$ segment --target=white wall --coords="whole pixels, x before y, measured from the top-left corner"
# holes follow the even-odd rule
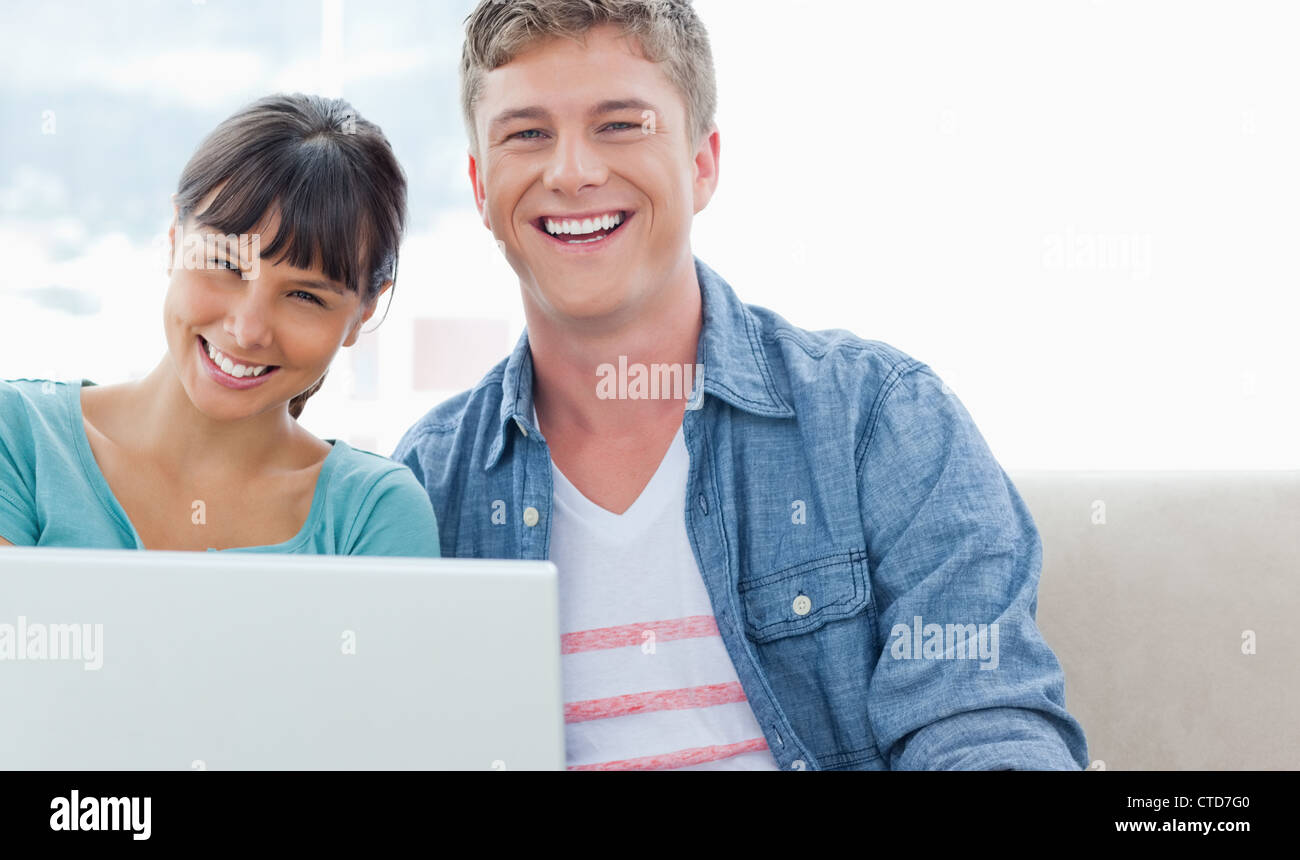
[[[1297,16],[1290,4],[1254,2],[804,2],[696,0],[713,39],[720,86],[721,186],[695,227],[695,251],[751,302],[768,306],[805,328],[842,328],[892,344],[931,365],[957,392],[1006,468],[1300,468],[1295,254],[1300,194]],[[341,88],[364,115],[375,101],[395,129],[399,158],[446,197],[411,200],[425,216],[404,249],[396,302],[376,335],[381,381],[372,398],[355,400],[349,360],[342,357],[303,417],[310,430],[388,452],[406,427],[448,391],[412,390],[413,331],[420,318],[497,320],[503,356],[523,327],[516,282],[472,208],[454,93],[460,26],[472,3],[450,0],[418,23],[379,4],[343,3],[343,45],[326,46],[334,66],[319,66],[319,22],[292,57],[259,56],[256,75],[213,106],[213,124],[248,98],[274,88]],[[157,314],[165,284],[148,239],[103,230],[62,212],[87,190],[49,167],[0,158],[0,233],[7,261],[0,276],[0,375],[125,379],[148,371],[164,349]],[[21,51],[0,62],[0,71],[26,73],[3,97],[41,86],[41,63],[62,69],[61,87],[133,93],[155,113],[189,102],[148,71],[166,51],[145,41],[129,62],[108,52],[74,66],[59,61],[60,29],[45,51]],[[35,305],[29,287],[63,284],[100,309],[78,315]],[[63,145],[91,148],[94,136],[62,115]],[[34,114],[29,127],[5,123],[5,148],[40,127]],[[459,372],[468,383],[488,367],[477,354]],[[181,164],[199,141],[172,140]],[[132,3],[107,4],[80,15],[109,15]],[[175,170],[158,168],[160,187],[174,186]],[[160,193],[158,232],[166,225]]]

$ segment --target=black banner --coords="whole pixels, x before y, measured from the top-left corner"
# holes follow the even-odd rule
[[[1196,843],[1226,848],[1260,836],[1286,838],[1285,809],[1298,784],[1294,772],[1014,773],[807,773],[783,776],[588,775],[515,772],[309,772],[48,773],[0,773],[0,823],[8,848],[31,842],[82,849],[144,845],[191,847],[380,843],[396,838],[431,839],[430,846],[481,840],[484,847],[518,837],[559,836],[576,846],[607,829],[638,840],[678,839],[671,831],[715,830],[720,841],[807,839],[833,829],[843,839],[859,829],[866,845],[885,834],[912,840],[974,841],[1041,836],[1057,846],[1100,841],[1180,848]]]

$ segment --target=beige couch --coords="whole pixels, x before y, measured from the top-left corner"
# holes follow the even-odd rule
[[[1250,472],[1021,472],[1008,473],[1033,515],[1041,536],[1044,556],[1037,619],[1044,636],[1059,657],[1066,673],[1066,708],[1083,723],[1094,768],[1111,770],[1300,769],[1300,471]],[[1247,632],[1253,631],[1256,654],[1243,654]]]

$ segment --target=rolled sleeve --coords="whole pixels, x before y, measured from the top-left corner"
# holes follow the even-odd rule
[[[893,769],[1083,769],[1088,761],[1084,730],[1065,708],[1063,670],[1035,623],[1042,555],[1040,538],[1028,509],[991,452],[967,411],[930,368],[921,364],[895,377],[874,402],[858,455],[859,484],[868,538],[868,561],[882,647],[867,693],[868,716],[879,747]]]
[[[916,731],[900,744],[901,752],[890,757],[891,769],[899,770],[1080,770],[1081,766],[1075,755],[1039,713],[1022,708],[1000,707],[959,713],[936,721]]]

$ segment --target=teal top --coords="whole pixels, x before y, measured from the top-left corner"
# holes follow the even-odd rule
[[[144,549],[140,537],[111,490],[92,453],[83,422],[80,382],[19,379],[0,381],[0,536],[17,546],[42,546],[115,549]],[[310,512],[298,535],[282,544],[222,550],[228,552],[436,557],[441,554],[438,530],[430,498],[407,467],[377,454],[354,449],[340,440],[326,440],[333,444],[318,477]]]

